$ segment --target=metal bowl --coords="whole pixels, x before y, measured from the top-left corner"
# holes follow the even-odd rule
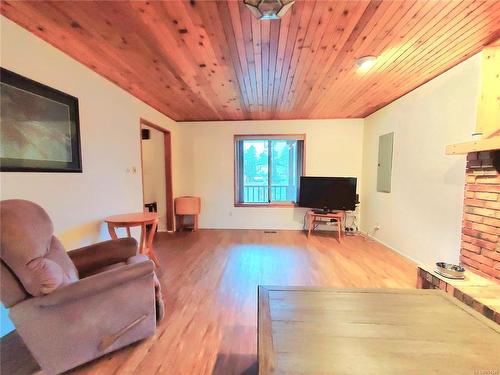
[[[437,269],[443,276],[447,276],[455,278],[463,278],[465,269],[462,266],[458,265],[451,264],[443,262],[437,262],[436,265]]]

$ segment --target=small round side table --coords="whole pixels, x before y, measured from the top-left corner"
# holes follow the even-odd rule
[[[159,220],[159,215],[154,212],[142,212],[140,213],[134,213],[118,215],[106,217],[104,221],[108,224],[108,231],[112,239],[118,239],[115,229],[123,227],[126,228],[128,237],[131,237],[130,227],[141,227],[141,239],[139,245],[139,253],[144,254],[150,257],[159,269],[160,264],[153,249],[153,240]],[[148,235],[146,231],[146,225],[152,225]]]

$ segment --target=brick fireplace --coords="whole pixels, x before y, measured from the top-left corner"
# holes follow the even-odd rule
[[[464,208],[460,260],[463,265],[478,273],[500,281],[500,245],[499,241],[500,229],[500,176],[494,165],[495,151],[486,151],[482,152],[471,152],[467,156],[466,183],[465,187]]]

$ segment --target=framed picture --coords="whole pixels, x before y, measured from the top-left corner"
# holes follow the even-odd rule
[[[0,171],[23,172],[82,172],[78,103],[78,99],[74,97],[14,73],[0,67]]]

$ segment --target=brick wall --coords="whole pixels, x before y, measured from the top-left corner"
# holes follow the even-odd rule
[[[460,262],[465,266],[481,274],[500,281],[500,244],[498,240],[500,233],[500,176],[494,165],[494,151],[468,153],[467,158],[467,163],[463,223]]]

